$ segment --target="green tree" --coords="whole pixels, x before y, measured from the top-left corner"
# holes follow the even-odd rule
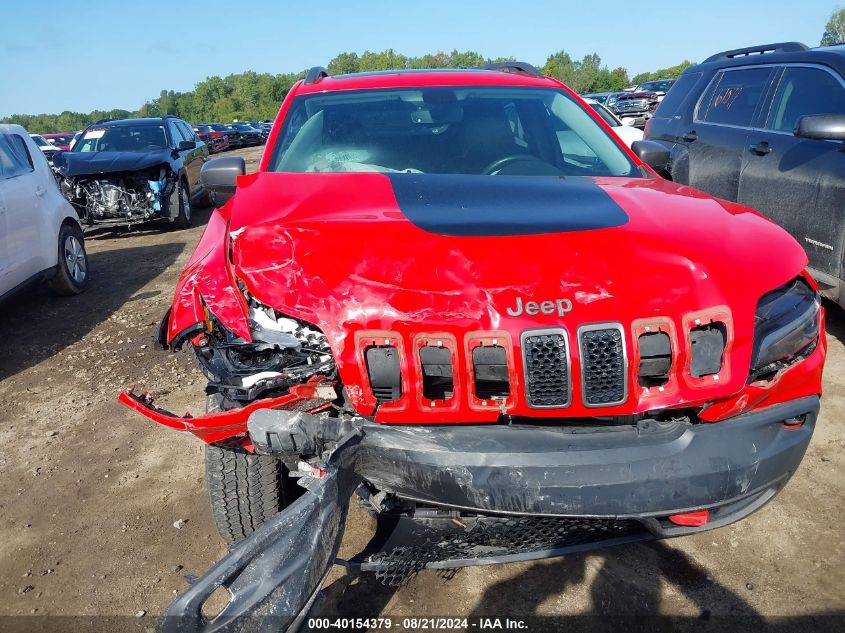
[[[825,31],[821,39],[820,46],[830,46],[845,43],[845,8],[841,8],[833,12],[825,27]]]
[[[343,52],[336,56],[328,63],[327,68],[330,75],[346,74],[359,72],[360,68],[360,60],[356,53]]]
[[[676,78],[687,68],[696,64],[694,62],[686,60],[678,64],[670,67],[659,69],[653,72],[640,73],[631,79],[631,83],[638,84],[647,81],[662,79],[671,79]]]
[[[4,118],[2,122],[19,123],[32,132],[41,133],[81,129],[102,118],[153,117],[165,114],[175,114],[193,123],[218,121],[226,122],[236,119],[266,119],[275,117],[283,101],[294,84],[304,77],[305,73],[263,74],[251,71],[225,76],[211,76],[196,84],[192,91],[180,92],[165,89],[134,111],[120,110],[97,110],[87,113],[65,111],[59,114],[17,114]],[[621,67],[611,70],[603,66],[598,53],[590,53],[577,62],[565,51],[558,51],[548,57],[541,71],[560,80],[579,92],[618,91],[636,81],[678,76],[683,69],[693,63],[688,61],[649,73],[642,73],[629,81],[628,70]],[[409,57],[391,49],[383,51],[341,52],[326,64],[331,75],[355,72],[415,68],[472,68],[492,62],[514,61],[511,57],[486,58],[476,51],[435,52],[417,57]]]
[[[541,70],[544,74],[555,78],[570,86],[574,83],[576,72],[573,62],[569,54],[564,51],[560,51],[549,56],[546,61]]]

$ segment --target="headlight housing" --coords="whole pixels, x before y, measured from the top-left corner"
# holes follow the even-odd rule
[[[783,368],[808,356],[815,348],[818,342],[820,327],[820,296],[800,277],[762,296],[758,302],[755,317],[754,340],[752,360],[749,381],[771,378]]]

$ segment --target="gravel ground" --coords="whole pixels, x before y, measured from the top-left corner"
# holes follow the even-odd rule
[[[159,227],[130,231],[100,231],[87,237],[93,286],[83,296],[55,299],[46,288],[31,289],[2,305],[0,328],[6,350],[0,358],[0,439],[11,449],[0,455],[0,616],[27,616],[0,620],[0,630],[33,630],[48,621],[45,630],[57,630],[59,622],[31,616],[108,616],[125,631],[131,622],[145,631],[185,584],[184,575],[205,572],[227,550],[213,529],[204,484],[202,445],[190,437],[160,428],[117,405],[118,390],[136,384],[159,394],[163,405],[175,411],[201,412],[203,380],[187,355],[154,351],[150,333],[170,301],[174,284],[200,235],[210,211],[195,211],[195,227],[181,232]],[[547,561],[466,569],[448,574],[425,570],[399,591],[384,589],[371,578],[352,578],[333,572],[321,612],[361,616],[489,615],[510,616],[589,614],[616,615],[745,616],[750,627],[773,621],[813,630],[805,615],[845,614],[843,549],[845,442],[845,317],[839,308],[827,304],[829,354],[821,419],[802,467],[783,492],[764,509],[739,524],[698,535],[646,545],[634,545]],[[373,526],[367,515],[352,509],[341,553],[352,554],[369,539]],[[261,148],[242,151],[254,170]],[[106,620],[93,620],[93,630],[104,629]],[[82,630],[81,619],[69,628]]]

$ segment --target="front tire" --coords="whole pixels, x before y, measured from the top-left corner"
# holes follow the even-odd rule
[[[87,254],[82,230],[74,224],[65,224],[60,228],[58,243],[58,259],[56,272],[51,282],[51,287],[56,294],[66,296],[79,294],[87,288],[90,279]]]
[[[252,533],[268,519],[289,505],[303,492],[288,475],[288,470],[281,461],[271,456],[252,454],[241,447],[207,445],[206,450],[206,475],[210,503],[215,526],[222,537],[228,542],[233,542],[244,538]],[[207,411],[214,412],[222,410],[228,401],[215,394],[208,397]]]
[[[180,180],[177,186],[177,190],[171,195],[171,205],[177,205],[177,216],[173,219],[173,226],[178,229],[185,229],[191,227],[191,209],[190,194],[184,181]]]

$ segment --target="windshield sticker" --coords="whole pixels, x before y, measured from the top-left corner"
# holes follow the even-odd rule
[[[83,139],[97,139],[102,138],[106,131],[105,129],[93,129],[86,132]]]

